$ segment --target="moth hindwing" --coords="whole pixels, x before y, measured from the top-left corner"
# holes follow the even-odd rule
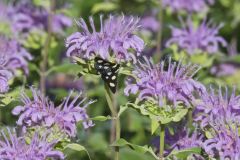
[[[120,67],[120,65],[118,64],[112,63],[105,60],[101,58],[97,57],[96,56],[94,66],[96,70],[103,80],[114,94],[116,91],[117,85],[118,71]]]

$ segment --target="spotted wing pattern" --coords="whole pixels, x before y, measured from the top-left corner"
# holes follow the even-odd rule
[[[117,92],[116,91],[117,85],[118,71],[120,67],[120,65],[118,64],[112,63],[105,60],[101,58],[97,57],[95,59],[95,66],[94,66],[98,73],[99,75],[100,73],[101,77],[103,80],[108,86],[113,93]]]

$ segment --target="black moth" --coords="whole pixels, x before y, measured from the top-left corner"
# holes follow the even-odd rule
[[[118,71],[120,67],[120,65],[118,64],[112,63],[102,59],[103,58],[96,57],[95,60],[95,66],[94,66],[98,73],[99,75],[100,73],[101,77],[103,80],[108,86],[113,93],[117,92],[116,91],[117,85]]]

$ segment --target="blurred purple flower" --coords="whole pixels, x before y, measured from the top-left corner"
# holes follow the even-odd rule
[[[171,143],[171,148],[177,150],[181,150],[197,147],[201,147],[203,141],[203,137],[205,136],[201,135],[198,131],[196,131],[191,134],[186,129],[182,130],[179,134],[178,132],[176,135],[178,140],[176,141],[172,144]]]
[[[196,148],[196,147],[201,148],[203,143],[204,137],[200,132],[196,130],[192,133],[188,132],[190,131],[184,127],[179,128],[179,126],[174,126],[175,132],[176,133],[172,135],[168,129],[166,129],[165,138],[165,143],[166,149],[165,147],[164,155],[167,156],[174,150],[183,150],[187,149]],[[153,145],[159,150],[159,137],[155,137],[153,141]],[[195,154],[190,155],[196,160],[204,160],[204,158],[202,156]],[[176,129],[177,128],[179,129]]]
[[[0,66],[1,68],[5,68],[15,73],[16,69],[22,69],[26,75],[27,73],[28,75],[28,64],[27,60],[32,60],[32,56],[22,47],[21,46],[18,42],[14,40],[10,40],[4,37],[0,37]]]
[[[226,126],[226,124],[222,124],[221,126],[212,126],[214,129],[216,134],[213,137],[213,138],[208,139],[204,142],[202,146],[207,154],[211,157],[214,158],[219,158],[222,160],[229,159],[233,160],[237,160],[240,159],[240,135],[239,135],[237,126],[231,127],[233,126]]]
[[[171,58],[168,59],[157,64],[154,64],[152,60],[145,57],[143,63],[139,61],[139,63],[136,67],[132,74],[136,78],[136,82],[130,82],[126,86],[124,92],[128,97],[129,93],[136,94],[139,92],[138,98],[141,100],[146,99],[154,99],[160,106],[164,105],[164,101],[170,102],[176,105],[178,101],[185,103],[185,105],[189,106],[194,97],[193,94],[196,91],[202,91],[206,88],[202,84],[194,80],[193,77],[197,72],[199,70],[199,66],[190,64],[186,65],[182,65],[181,62],[172,62]]]
[[[151,16],[146,16],[148,17],[143,17],[140,21],[141,29],[144,29],[149,30],[153,32],[157,32],[159,29],[160,24],[159,23],[157,19],[155,17]]]
[[[47,88],[61,88],[69,90],[73,90],[80,91],[84,89],[83,79],[82,78],[75,80],[73,76],[67,75],[63,73],[58,73],[60,74],[57,74],[53,76],[48,78],[47,83]]]
[[[47,30],[49,14],[47,10],[42,7],[38,7],[34,6],[31,2],[27,1],[23,1],[10,6],[9,7],[8,12],[8,16],[11,20],[12,25],[12,29],[14,32],[23,33],[27,33],[31,31],[32,29],[36,29]],[[52,20],[52,24],[53,32],[61,34],[65,28],[71,26],[72,24],[72,20],[64,15],[62,14],[55,14]]]
[[[221,86],[218,91],[217,93],[211,86],[209,94],[208,92],[204,93],[201,96],[201,101],[197,106],[196,104],[195,115],[195,120],[200,122],[202,128],[206,127],[210,125],[219,125],[216,123],[225,123],[230,124],[237,123],[240,127],[240,96],[236,96],[235,94],[235,90],[234,88],[229,98],[227,86],[225,89],[225,95],[223,94]]]
[[[135,62],[136,60],[135,53],[139,56],[144,47],[144,43],[142,39],[132,33],[137,29],[139,20],[132,17],[131,18],[117,17],[110,16],[108,20],[103,23],[102,16],[100,16],[100,31],[96,31],[94,24],[93,18],[91,16],[89,19],[92,30],[92,32],[90,32],[86,23],[82,18],[77,23],[82,30],[82,32],[78,32],[74,33],[67,38],[66,42],[67,52],[67,56],[77,56],[84,59],[91,59],[96,56],[100,56],[100,57],[109,61],[113,60],[118,62],[124,62],[133,60]]]
[[[3,69],[1,69],[0,72],[0,93],[6,93],[9,89],[8,80],[12,78],[13,74],[12,76],[12,73],[7,70]]]
[[[23,48],[20,45],[17,41],[8,39],[4,37],[0,36],[0,93],[3,93],[8,91],[8,80],[11,79],[16,71],[16,70],[21,69],[23,70],[25,74],[28,74],[28,60],[32,60],[32,56]]]
[[[212,66],[210,70],[211,74],[216,75],[214,76],[220,77],[229,76],[235,74],[239,69],[240,71],[240,65],[238,63],[230,62],[227,62],[223,63],[220,64]]]
[[[184,10],[191,13],[192,12],[201,12],[207,9],[209,4],[211,5],[215,3],[213,2],[216,0],[163,0],[163,6],[166,7],[168,6],[169,7],[175,12],[179,11]]]
[[[54,150],[54,147],[57,142],[57,141],[48,142],[46,138],[46,136],[40,137],[36,132],[34,135],[33,139],[32,139],[30,144],[28,144],[25,140],[26,137],[17,137],[16,133],[15,132],[11,132],[9,128],[8,131],[8,135],[6,135],[3,131],[1,132],[2,140],[0,140],[0,159],[10,160],[14,159],[19,160],[35,160],[56,159],[64,159],[64,156],[62,152]]]
[[[202,52],[206,52],[210,54],[211,54],[215,53],[219,51],[219,47],[220,43],[223,47],[227,47],[227,43],[222,37],[218,35],[219,29],[223,26],[221,25],[217,26],[213,26],[209,21],[208,24],[206,20],[205,19],[202,23],[198,28],[194,28],[194,26],[192,21],[189,17],[186,24],[182,23],[182,27],[184,28],[178,28],[171,26],[172,34],[172,38],[171,38],[167,41],[166,46],[168,47],[172,44],[176,44],[182,49],[186,49],[187,53],[191,55],[196,53],[200,51]]]
[[[92,100],[85,104],[82,104],[87,100],[85,98],[79,102],[81,94],[77,96],[70,102],[71,93],[63,102],[60,106],[55,107],[53,103],[47,98],[43,96],[40,91],[36,91],[35,89],[31,88],[33,97],[32,101],[26,94],[22,94],[22,98],[23,106],[18,106],[13,109],[12,113],[15,115],[20,115],[17,124],[21,126],[32,127],[30,126],[41,125],[48,127],[52,127],[50,126],[56,125],[67,134],[72,137],[76,135],[76,124],[81,121],[82,121],[84,128],[86,129],[94,125],[92,121],[88,120],[88,116],[86,112],[86,107],[92,103]]]

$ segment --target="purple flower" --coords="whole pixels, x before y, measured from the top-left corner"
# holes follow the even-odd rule
[[[144,43],[142,39],[132,33],[137,29],[138,25],[139,19],[132,18],[116,17],[110,16],[108,20],[103,23],[102,16],[100,16],[100,22],[101,26],[99,31],[96,30],[92,17],[89,18],[90,23],[92,32],[88,29],[86,22],[81,18],[77,23],[82,30],[83,31],[74,33],[67,38],[66,42],[67,52],[67,56],[76,56],[85,59],[92,59],[96,56],[98,56],[109,61],[125,62],[128,61],[136,61],[135,52],[138,56],[144,47]]]
[[[138,65],[136,65],[135,69],[132,73],[134,78],[136,78],[136,82],[134,81],[128,83],[124,91],[128,97],[129,93],[135,94],[139,93],[137,97],[141,100],[148,99],[154,99],[160,106],[164,106],[164,102],[169,102],[175,105],[179,102],[183,102],[185,105],[189,106],[194,97],[193,94],[196,91],[202,91],[205,89],[203,85],[192,78],[197,72],[199,70],[199,66],[190,64],[186,65],[182,65],[181,62],[175,63],[177,62],[172,62],[171,58],[155,65],[151,58],[150,60],[145,57],[143,64],[140,60]]]
[[[195,148],[201,148],[204,138],[204,136],[198,131],[196,130],[195,129],[193,133],[190,133],[190,130],[187,129],[181,125],[177,124],[177,125],[173,127],[175,131],[173,132],[176,132],[172,135],[168,129],[166,129],[165,138],[165,147],[164,155],[167,156],[174,150],[183,150]],[[155,137],[153,141],[153,145],[159,150],[159,137]],[[199,160],[203,160],[205,159],[201,156],[196,154],[191,154],[193,155],[189,155],[189,157],[191,156],[195,158],[193,159]]]
[[[176,133],[177,138],[178,140],[171,144],[171,148],[177,150],[181,150],[197,147],[201,147],[201,145],[203,141],[203,135],[202,135],[197,131],[196,131],[191,134],[185,129],[184,130],[180,131],[182,132]]]
[[[33,139],[32,139],[30,144],[28,144],[25,140],[26,137],[22,136],[18,137],[15,132],[11,132],[9,128],[8,131],[8,137],[3,131],[1,132],[2,140],[0,140],[0,159],[10,160],[14,159],[19,160],[35,160],[56,159],[64,159],[64,156],[62,152],[54,150],[54,147],[57,142],[57,141],[48,142],[46,138],[48,138],[45,136],[41,137],[36,133],[34,134]]]
[[[4,37],[0,36],[0,93],[3,93],[8,91],[8,80],[11,79],[16,71],[16,70],[21,69],[23,70],[25,74],[28,74],[28,60],[32,60],[32,56],[23,48],[20,45],[17,41],[8,39]]]
[[[1,69],[0,72],[0,93],[5,93],[9,90],[8,79],[9,81],[12,77],[13,76],[12,73],[7,70],[3,69]]]
[[[37,125],[40,125],[48,127],[52,127],[53,125],[57,125],[60,129],[70,136],[76,136],[76,124],[82,120],[83,125],[85,129],[93,126],[94,125],[92,121],[88,119],[88,116],[86,112],[86,107],[94,102],[91,101],[85,104],[82,104],[87,100],[85,98],[79,102],[81,94],[77,95],[71,102],[70,100],[71,94],[64,100],[62,104],[56,107],[54,105],[49,99],[43,96],[40,91],[37,91],[31,87],[33,98],[34,99],[30,99],[26,94],[22,94],[22,99],[23,105],[15,107],[12,112],[15,115],[20,115],[17,124],[21,126],[29,127]]]
[[[224,62],[226,63],[222,63],[217,65],[212,66],[210,71],[211,73],[212,74],[218,77],[230,76],[234,74],[240,69],[240,65],[238,63],[230,62]]]
[[[175,12],[183,10],[191,13],[192,12],[201,12],[207,9],[209,4],[214,4],[214,0],[163,0],[163,6],[166,7],[167,7],[167,6],[171,8],[171,10]]]
[[[146,16],[148,17],[143,17],[140,21],[141,29],[144,29],[149,30],[153,32],[157,32],[159,29],[160,24],[159,23],[155,17],[151,16]]]
[[[220,160],[230,159],[232,160],[236,160],[240,159],[240,135],[239,135],[237,126],[231,127],[233,126],[226,126],[226,124],[222,124],[224,125],[215,126],[211,126],[214,128],[215,134],[212,138],[208,139],[204,142],[202,146],[207,154],[210,156],[208,157],[218,158],[219,156]]]
[[[201,101],[197,106],[196,104],[195,115],[195,120],[200,122],[202,128],[206,127],[210,125],[218,125],[218,123],[225,123],[230,124],[237,123],[240,127],[240,96],[236,96],[235,93],[235,89],[234,89],[229,98],[227,86],[225,89],[225,96],[223,93],[221,88],[220,87],[217,93],[211,86],[210,91],[210,93],[206,92],[201,95]]]
[[[176,44],[182,49],[186,50],[188,54],[192,55],[193,54],[200,52],[206,52],[210,54],[211,54],[215,53],[219,51],[219,46],[220,44],[225,47],[228,46],[226,42],[222,37],[218,35],[219,29],[223,26],[221,25],[217,26],[213,26],[209,21],[208,24],[206,20],[205,19],[202,23],[198,28],[194,28],[192,20],[189,17],[186,24],[185,25],[182,21],[182,27],[184,28],[178,28],[171,26],[172,34],[172,38],[170,38],[167,42],[166,46],[168,46],[168,47],[172,44]]]
[[[42,7],[38,7],[34,6],[31,2],[25,1],[24,2],[20,2],[10,6],[9,5],[8,14],[9,19],[11,19],[12,29],[14,32],[16,31],[21,34],[24,34],[29,32],[34,29],[47,30],[48,24],[49,12],[45,9]],[[72,20],[62,14],[54,14],[52,20],[53,32],[61,34],[66,27],[70,27],[72,24]]]
[[[32,58],[32,57],[18,42],[14,40],[10,40],[6,38],[2,37],[0,37],[0,66],[1,68],[5,68],[15,73],[16,69],[22,69],[26,75],[27,73],[28,75],[28,64],[27,60],[31,60]]]

